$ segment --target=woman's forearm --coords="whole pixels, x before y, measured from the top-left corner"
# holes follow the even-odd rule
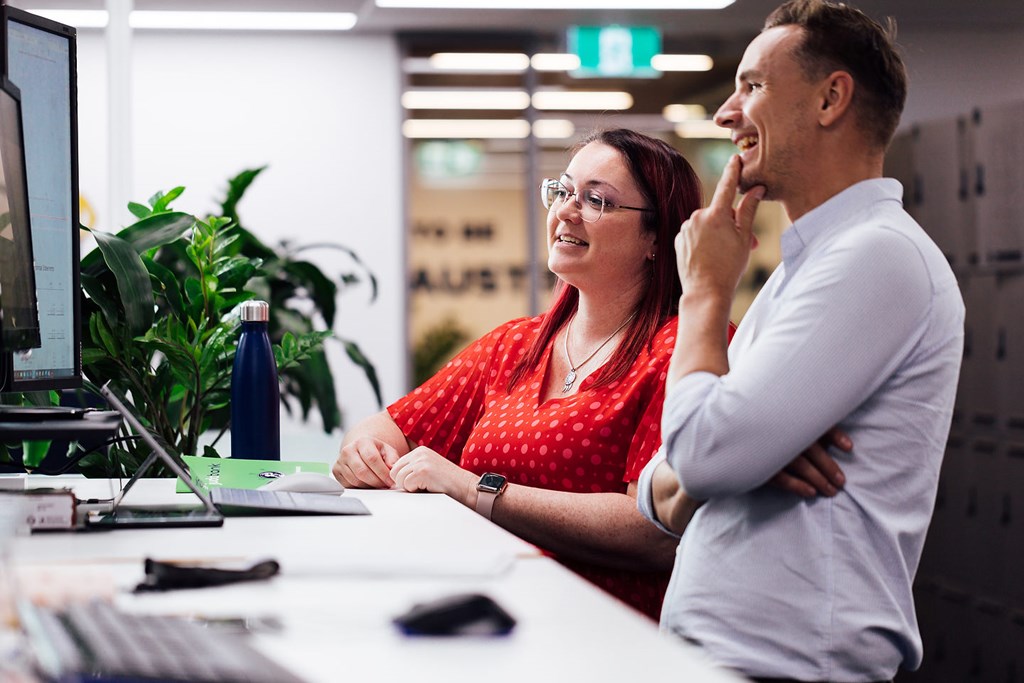
[[[677,539],[665,534],[645,519],[637,510],[634,482],[627,493],[571,493],[510,484],[495,504],[491,520],[524,539],[566,558],[626,569],[664,570],[672,567]]]

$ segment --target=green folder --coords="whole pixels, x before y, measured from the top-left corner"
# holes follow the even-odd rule
[[[191,456],[182,456],[195,484],[205,491],[221,486],[232,488],[256,489],[281,476],[298,472],[310,472],[329,475],[330,464],[323,462],[277,461]],[[175,492],[182,493],[190,492],[184,482],[178,479]]]

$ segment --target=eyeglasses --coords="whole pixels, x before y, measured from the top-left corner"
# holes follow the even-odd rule
[[[623,209],[646,212],[652,211],[652,209],[619,205],[610,202],[600,193],[594,190],[579,190],[572,192],[558,180],[548,178],[543,180],[540,187],[541,199],[544,207],[549,210],[560,207],[570,197],[575,197],[574,201],[583,221],[592,223],[598,221],[607,210]]]

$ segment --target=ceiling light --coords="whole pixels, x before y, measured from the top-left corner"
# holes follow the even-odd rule
[[[490,119],[478,120],[460,119],[452,120],[430,119],[408,119],[402,125],[403,135],[407,138],[458,139],[513,138],[526,138],[530,133],[530,124],[524,119]]]
[[[94,28],[105,28],[108,23],[108,13],[104,10],[45,9],[44,9],[33,9],[32,13],[57,22],[73,26],[79,29]]]
[[[533,123],[533,133],[535,137],[542,139],[564,139],[571,138],[575,133],[575,126],[571,121],[563,119],[539,119]]]
[[[675,127],[675,131],[678,136],[682,138],[709,139],[715,139],[722,138],[727,139],[731,137],[731,129],[720,127],[711,120],[694,120],[680,122]]]
[[[524,90],[410,90],[403,93],[401,99],[402,106],[407,109],[487,110],[524,110],[530,106],[530,96]]]
[[[526,54],[518,53],[436,53],[430,57],[430,65],[437,69],[445,70],[500,72],[523,72],[529,67],[530,61]]]
[[[712,58],[706,55],[692,54],[659,54],[653,56],[651,60],[651,67],[656,70],[664,72],[669,71],[707,71],[711,70],[713,66],[713,62]]]
[[[572,54],[546,53],[532,55],[530,62],[531,66],[538,71],[562,71],[566,72],[576,70],[580,68],[581,62],[579,56]]]
[[[340,31],[352,29],[356,22],[356,15],[352,13],[336,12],[240,12],[215,11],[133,11],[128,20],[133,29],[220,30],[267,30],[284,31],[301,30],[324,31]]]
[[[376,0],[376,6],[384,8],[457,9],[529,9],[552,10],[604,9],[622,10],[628,5],[621,0]],[[631,0],[628,4],[629,10],[679,10],[720,9],[731,5],[736,0]]]
[[[627,110],[633,106],[633,98],[629,93],[621,91],[541,91],[534,94],[532,102],[534,107],[541,110],[588,110],[593,111],[616,110]]]
[[[707,113],[704,106],[695,104],[670,104],[663,108],[662,114],[665,119],[670,122],[675,123],[692,120],[701,120],[706,119]]]

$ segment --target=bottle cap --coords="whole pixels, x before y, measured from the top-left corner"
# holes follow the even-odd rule
[[[267,322],[269,319],[269,306],[268,302],[257,300],[244,301],[240,306],[240,319],[244,322]]]

